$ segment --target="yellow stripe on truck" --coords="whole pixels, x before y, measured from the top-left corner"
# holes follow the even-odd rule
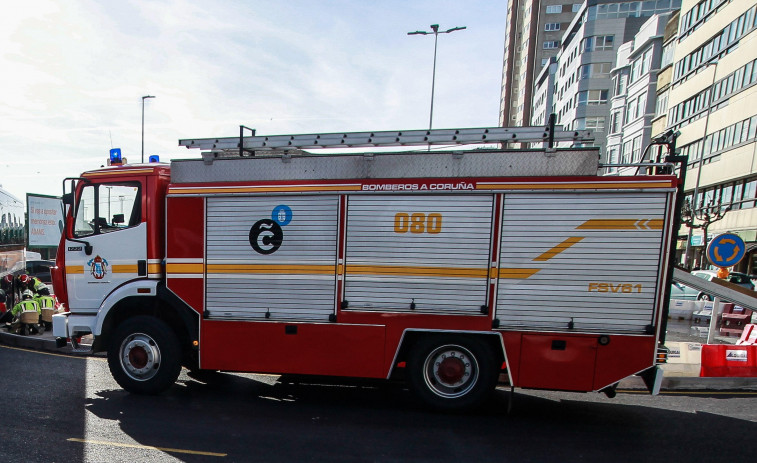
[[[507,268],[490,270],[485,268],[435,267],[386,266],[366,265],[345,265],[343,274],[350,275],[414,276],[419,277],[490,278],[524,279],[530,277],[537,273],[540,269]],[[342,266],[324,265],[267,265],[245,264],[207,264],[207,274],[320,274],[333,275],[339,270],[341,275]],[[203,274],[203,264],[167,264],[167,274]]]
[[[584,239],[584,237],[571,237],[549,250],[534,259],[534,261],[546,261],[554,257]]]
[[[517,268],[499,268],[499,279],[526,279],[536,274],[541,269]]]
[[[204,264],[200,263],[186,264],[168,263],[166,266],[166,272],[169,274],[204,274]]]
[[[112,265],[111,269],[112,273],[116,274],[117,273],[131,273],[135,274],[138,273],[138,266],[135,264],[130,264],[128,265]]]
[[[349,276],[350,274],[373,275],[410,276],[437,277],[483,278],[487,277],[489,272],[487,268],[480,269],[445,267],[419,267],[397,266],[379,266],[357,265],[347,265],[345,273]]]
[[[590,230],[661,230],[663,226],[663,219],[591,219],[576,227],[577,229]]]
[[[333,265],[267,265],[245,264],[209,264],[207,267],[207,274],[243,274],[247,273],[254,274],[335,274],[337,268]]]

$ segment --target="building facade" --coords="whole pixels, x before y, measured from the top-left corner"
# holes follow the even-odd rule
[[[619,163],[620,167],[609,167],[607,173],[632,174],[637,168],[622,166],[650,160],[657,161],[658,153],[645,151],[652,138],[652,122],[655,116],[658,74],[661,68],[664,32],[672,13],[664,13],[653,16],[646,21],[632,40],[619,47],[616,66],[611,73],[613,84],[610,115],[607,127],[607,158],[610,165]]]
[[[671,12],[680,7],[681,0],[618,1],[602,0],[586,0],[563,36],[560,50],[557,57],[558,67],[555,84],[554,108],[559,124],[571,129],[589,129],[595,132],[595,145],[599,147],[603,162],[607,162],[606,137],[611,107],[610,100],[613,90],[613,83],[610,73],[615,68],[618,51],[621,45],[632,40],[647,20],[653,15]],[[623,120],[625,124],[638,120],[640,115],[654,112],[648,106],[646,101],[642,101],[642,111],[638,110],[640,92],[637,96],[635,113],[632,120]],[[628,154],[633,158],[633,141]],[[639,140],[637,150],[640,154],[641,145]],[[647,67],[645,75],[650,71]]]
[[[707,229],[708,238],[724,232],[732,232],[741,236],[747,244],[747,256],[735,269],[755,274],[757,265],[757,142],[757,5],[754,1],[734,0],[683,0],[667,99],[667,129],[681,132],[677,142],[681,154],[688,155],[689,161],[685,187],[687,200],[695,217],[694,225],[701,224],[708,214],[715,217],[724,214],[722,219],[712,222]],[[680,247],[689,249],[688,265],[695,267],[708,266],[701,254],[707,243],[703,228],[693,228],[690,241],[684,239]]]
[[[504,127],[510,127],[530,125],[533,102],[533,85],[534,79],[551,58],[557,55],[563,34],[581,5],[580,0],[508,0],[505,47],[504,51],[499,124]]]

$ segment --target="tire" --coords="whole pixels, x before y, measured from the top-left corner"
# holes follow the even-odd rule
[[[108,350],[108,364],[113,377],[122,388],[131,393],[155,395],[165,391],[175,383],[181,370],[181,348],[178,338],[171,328],[162,321],[154,317],[146,316],[137,316],[127,320],[116,329]]]
[[[698,301],[711,301],[712,299],[713,298],[709,295],[704,293],[700,293],[697,298]]]
[[[434,409],[445,411],[459,411],[473,409],[482,404],[495,389],[498,376],[494,355],[489,347],[478,339],[453,336],[423,338],[414,345],[408,359],[408,380],[411,391],[423,404]]]

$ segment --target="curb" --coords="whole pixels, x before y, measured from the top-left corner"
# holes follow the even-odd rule
[[[661,388],[661,392],[672,391],[757,391],[757,378],[751,377],[690,377],[676,376],[674,377],[663,377]],[[642,390],[646,392],[647,388],[644,382],[640,377],[634,376],[621,380],[618,386],[618,390],[624,390],[637,391]]]
[[[50,334],[24,336],[5,332],[0,332],[0,344],[8,346],[66,355],[79,356],[93,356],[93,354],[78,354],[73,353],[70,344],[62,348],[58,348],[55,338]]]

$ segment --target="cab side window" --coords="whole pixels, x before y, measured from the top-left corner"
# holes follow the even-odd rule
[[[113,232],[138,225],[141,221],[141,191],[138,183],[127,183],[123,184],[92,184],[84,186],[77,206],[74,227],[74,237],[82,237]]]

